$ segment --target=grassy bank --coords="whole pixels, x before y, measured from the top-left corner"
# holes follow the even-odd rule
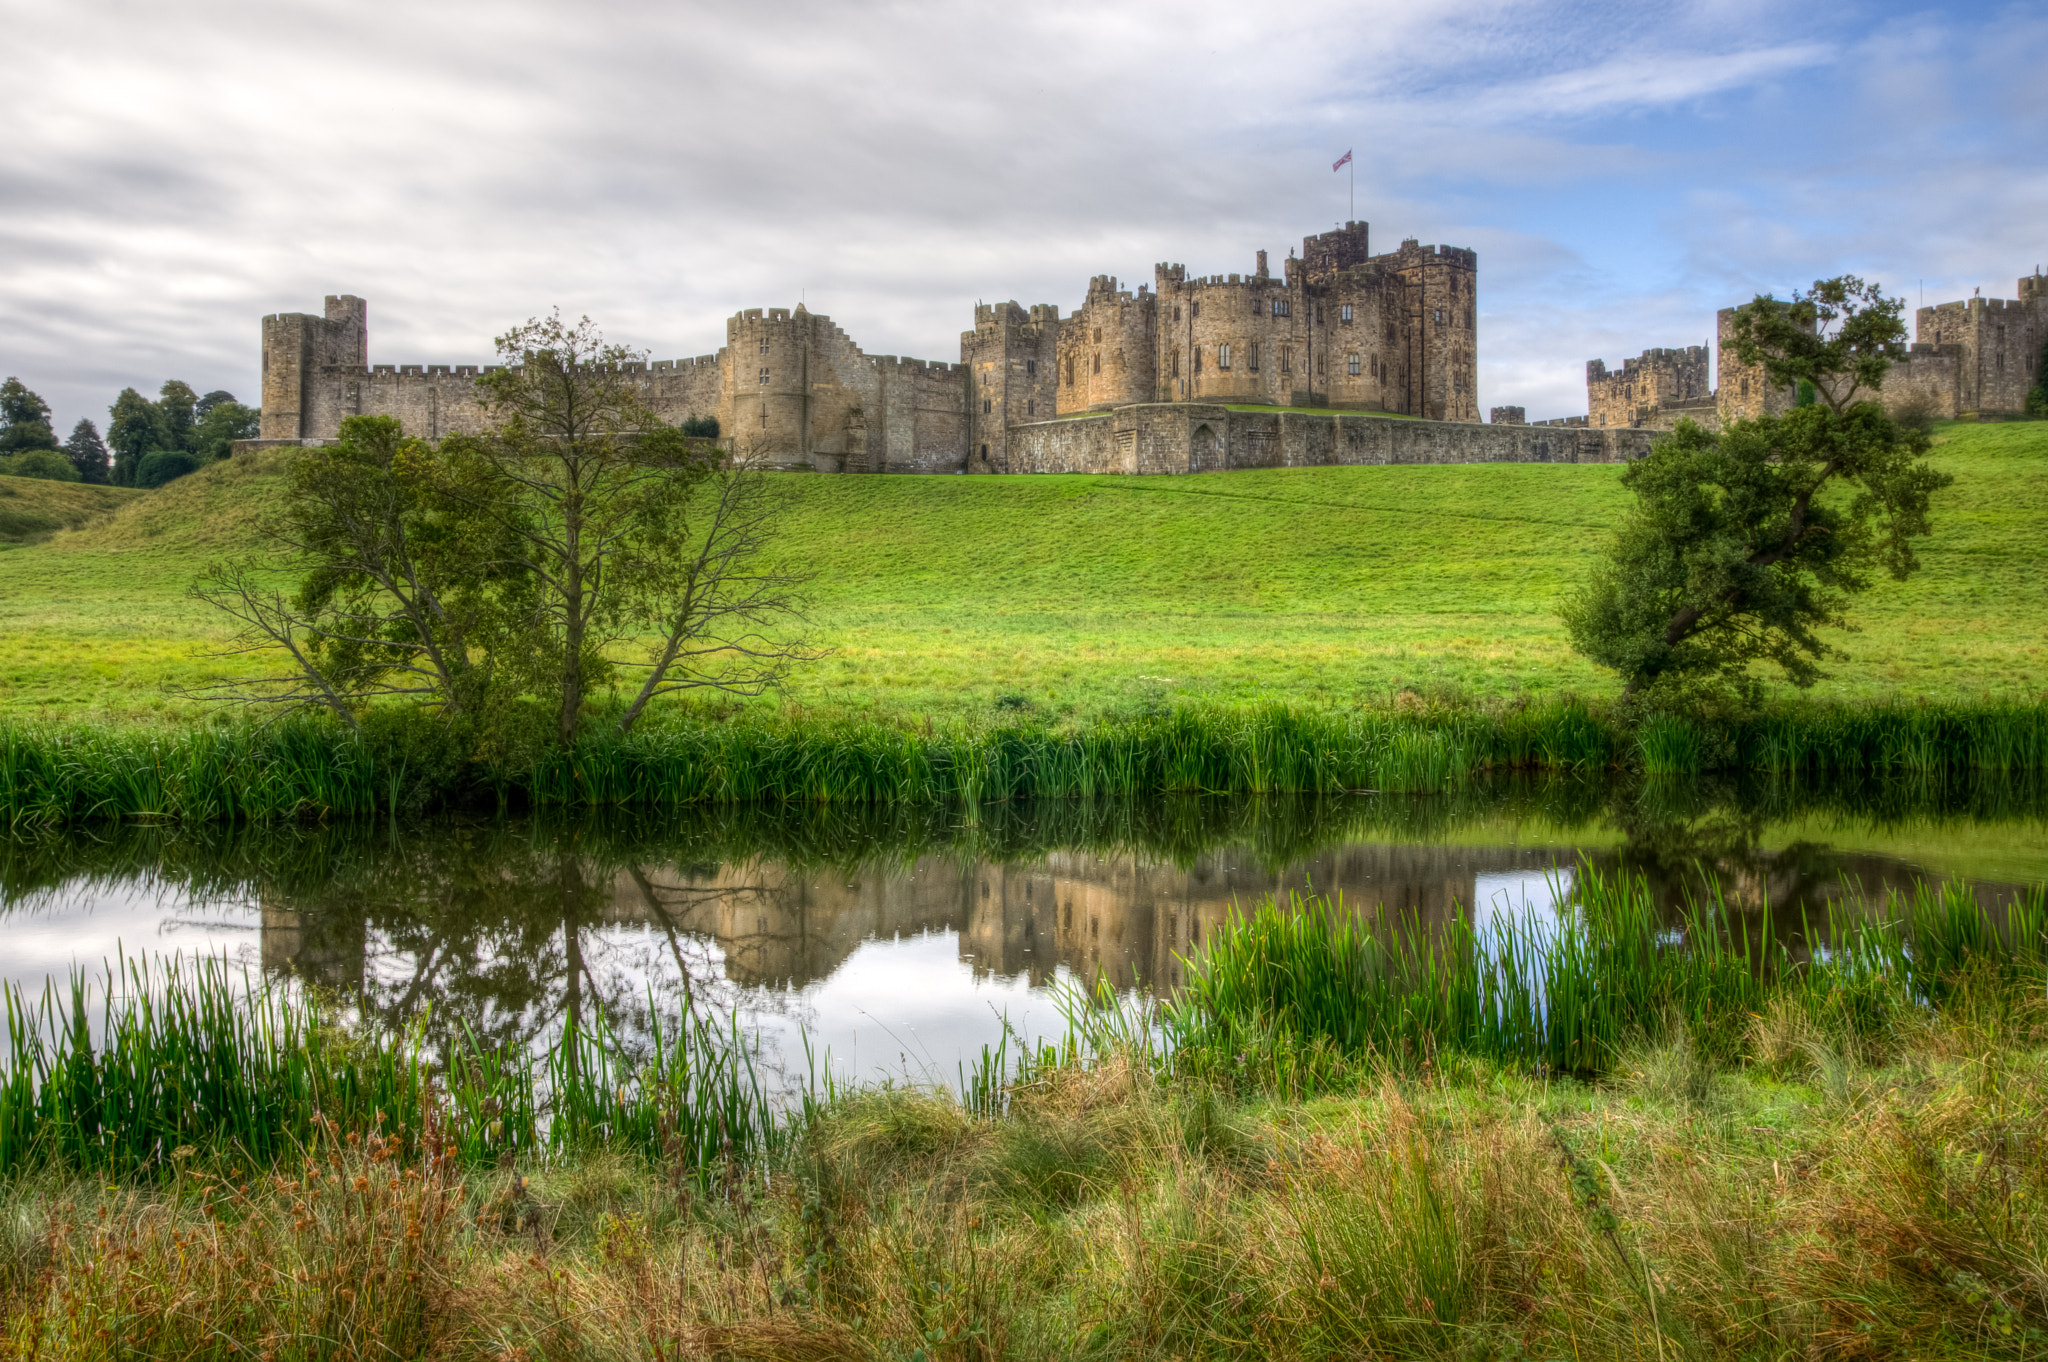
[[[1516,1358],[2037,1357],[2048,1344],[2048,1019],[2039,990],[2041,904],[1993,914],[1963,896],[1932,891],[1870,908],[1861,945],[1734,984],[1711,950],[1702,965],[1669,964],[1659,986],[1615,990],[1633,1012],[1598,1043],[1597,1075],[1484,1057],[1439,1026],[1391,1047],[1307,1021],[1331,1011],[1277,998],[1275,983],[1357,966],[1356,937],[1308,925],[1284,948],[1258,923],[1212,944],[1212,970],[1256,985],[1193,1005],[1274,1032],[1288,1014],[1289,1053],[1322,1058],[1310,1096],[1303,1066],[1186,1064],[1080,1012],[1077,1042],[969,1095],[884,1088],[839,1093],[785,1120],[778,1138],[712,1162],[629,1134],[484,1158],[439,1135],[461,1125],[425,1109],[401,1137],[365,1113],[258,1160],[236,1145],[249,1121],[129,1177],[81,1176],[94,1158],[53,1159],[0,1183],[0,1350],[13,1357],[341,1358]],[[1626,884],[1607,882],[1584,905],[1624,958],[1560,963],[1550,979],[1651,956],[1687,954],[1665,928],[1629,917]],[[1702,1035],[1680,1006],[1686,977],[1720,979],[1730,1021]],[[1619,1013],[1592,993],[1558,990],[1560,1026]],[[76,1050],[44,1055],[44,1073],[76,1068]],[[163,1072],[192,1069],[167,1049]]]
[[[62,530],[76,530],[105,517],[144,494],[131,489],[60,482],[36,478],[0,476],[0,552],[44,540]]]
[[[456,801],[563,807],[769,802],[898,802],[978,807],[991,801],[1098,798],[1171,793],[1443,792],[1491,771],[1639,769],[1655,776],[1731,770],[1817,778],[1905,777],[1928,787],[1957,772],[1992,771],[2029,779],[2048,768],[2048,704],[1786,706],[1725,730],[1705,730],[1666,715],[1629,730],[1573,701],[1544,704],[1339,710],[1277,706],[1184,709],[1059,728],[1030,720],[909,726],[870,721],[744,716],[726,722],[653,724],[624,739],[597,738],[515,769],[434,756],[430,725],[359,736],[331,722],[307,721],[270,726],[0,726],[0,820],[18,826],[143,817],[235,821],[424,808]]]
[[[1442,701],[1610,695],[1613,682],[1570,653],[1554,612],[1558,599],[1579,583],[1623,504],[1615,466],[1471,465],[1278,470],[1177,477],[787,477],[791,560],[812,573],[814,639],[834,651],[762,706],[796,714],[914,724],[1024,715],[1069,725],[1189,704],[1385,705],[1403,690]],[[193,712],[167,689],[216,677],[220,622],[182,594],[207,562],[248,549],[252,524],[278,495],[276,454],[215,465],[46,542],[0,554],[0,713],[133,721]],[[1854,610],[1863,632],[1837,639],[1850,653],[1818,700],[2039,698],[2048,614],[2036,583],[2048,570],[2039,524],[2048,517],[2048,422],[1946,428],[1933,460],[1958,480],[1938,502],[1921,573],[1904,585],[1883,581]]]

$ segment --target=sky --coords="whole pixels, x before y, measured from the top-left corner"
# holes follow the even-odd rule
[[[1847,271],[1874,278],[1910,302],[2012,296],[2016,277],[2048,262],[2048,4],[1915,6],[1710,0],[1612,6],[1490,0],[1299,1],[1279,11],[1231,0],[694,3],[326,0],[0,0],[9,73],[0,100],[0,365],[49,400],[60,437],[131,385],[151,395],[167,377],[256,401],[261,317],[350,292],[368,299],[372,363],[485,363],[495,333],[556,306],[661,359],[713,352],[738,309],[797,304],[829,314],[869,353],[955,360],[976,300],[1079,306],[1092,274],[1150,283],[1155,262],[1180,261],[1196,274],[1244,272],[1347,217],[1350,180],[1330,163],[1355,151],[1357,211],[1381,251],[1409,237],[1478,251],[1480,406],[1523,405],[1533,420],[1585,412],[1584,362],[1709,341],[1715,309]]]

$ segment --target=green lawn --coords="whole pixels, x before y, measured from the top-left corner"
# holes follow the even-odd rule
[[[1582,578],[1624,501],[1616,466],[1494,465],[1277,470],[1184,476],[790,477],[789,549],[814,571],[814,633],[835,652],[800,678],[781,701],[811,710],[871,709],[909,717],[988,712],[1000,696],[1021,696],[1038,714],[1083,715],[1171,699],[1282,699],[1326,705],[1385,699],[1405,689],[1442,698],[1612,692],[1612,681],[1571,654],[1555,616],[1556,601]],[[275,453],[215,466],[36,544],[0,549],[0,713],[135,718],[182,709],[166,688],[209,675],[221,625],[183,593],[205,562],[253,548],[252,526],[279,488]],[[1841,640],[1853,655],[1818,692],[1823,698],[2041,696],[2048,673],[2048,544],[2048,423],[1948,427],[1935,456],[1958,480],[1939,500],[1923,573],[1903,586],[1884,580],[1855,609],[1865,631]]]

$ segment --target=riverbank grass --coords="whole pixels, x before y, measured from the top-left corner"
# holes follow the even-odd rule
[[[261,1158],[230,1137],[169,1148],[153,1166],[110,1178],[82,1147],[0,1181],[0,1355],[64,1361],[121,1357],[424,1358],[1474,1358],[2035,1357],[2048,1337],[2048,1010],[2039,993],[2041,904],[1982,906],[1968,894],[1929,889],[1910,902],[1864,905],[1863,929],[1903,943],[1805,956],[1800,972],[1857,986],[1867,1007],[1827,1004],[1819,986],[1780,976],[1704,1037],[1671,999],[1623,985],[1630,1021],[1601,1035],[1592,1072],[1487,1058],[1434,1022],[1391,1049],[1294,1026],[1288,1047],[1342,1058],[1305,1086],[1279,1067],[1185,1065],[1121,1012],[1076,999],[1071,1042],[953,1093],[888,1086],[840,1091],[789,1114],[781,1138],[706,1162],[697,1147],[650,1145],[631,1132],[478,1158],[436,1101],[409,1119],[313,1120],[304,1138]],[[1345,937],[1311,927],[1281,951],[1256,923],[1212,943],[1212,954],[1279,975],[1356,964]],[[1589,915],[1616,910],[1615,943],[1683,954],[1664,927],[1628,918],[1618,883],[1596,885]],[[1270,1028],[1287,1008],[1270,987],[1217,1005]],[[1558,991],[1550,999],[1576,1035],[1598,1001]],[[1912,957],[1908,974],[1865,968]]]

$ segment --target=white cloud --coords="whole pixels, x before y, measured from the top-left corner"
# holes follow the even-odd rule
[[[18,78],[0,93],[0,373],[18,373],[71,419],[103,416],[120,385],[153,388],[168,376],[253,394],[259,317],[349,291],[369,297],[377,362],[476,361],[505,323],[558,304],[666,357],[715,349],[732,310],[796,301],[832,314],[870,351],[950,358],[976,298],[1076,304],[1091,273],[1147,279],[1156,260],[1239,271],[1345,214],[1344,181],[1327,166],[1347,145],[1358,150],[1360,209],[1384,245],[1413,236],[1482,250],[1482,401],[1581,409],[1583,362],[1703,334],[1712,310],[1749,279],[1801,282],[1850,257],[1886,278],[1927,271],[2015,273],[2031,264],[2048,185],[2014,111],[2038,110],[2043,26],[2020,11],[1975,22],[1926,14],[1872,27],[1859,15],[1787,16],[1754,0],[1710,0],[1666,10],[1494,0],[1311,0],[1282,12],[1200,0],[998,6],[801,0],[768,10],[738,4],[455,0],[439,5],[201,0],[174,7],[99,0],[15,0],[8,31]],[[1894,97],[1844,70],[1888,74]]]

